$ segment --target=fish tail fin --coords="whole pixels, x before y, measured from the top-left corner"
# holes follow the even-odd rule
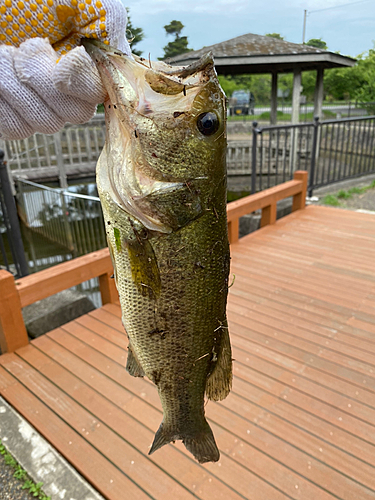
[[[150,455],[166,444],[181,438],[188,451],[192,453],[195,458],[199,463],[214,462],[218,461],[220,457],[220,453],[217,446],[211,429],[205,418],[204,420],[203,428],[201,428],[195,433],[189,433],[189,435],[184,435],[168,428],[162,423],[157,431],[152,445],[148,455]]]
[[[217,462],[220,457],[220,453],[216,444],[214,436],[212,431],[209,425],[205,419],[204,420],[205,425],[203,430],[193,437],[183,438],[183,442],[188,451],[190,451],[198,462],[202,464],[208,462]]]
[[[154,440],[150,449],[148,455],[152,454],[163,446],[175,440],[175,433],[170,432],[166,430],[164,423],[162,422],[160,426],[155,435]]]

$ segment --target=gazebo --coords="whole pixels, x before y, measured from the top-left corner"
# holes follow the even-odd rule
[[[208,46],[198,50],[185,53],[168,60],[173,65],[188,65],[200,58],[203,54],[212,51],[215,59],[215,66],[218,74],[227,75],[263,73],[272,73],[271,106],[271,123],[275,125],[277,114],[277,81],[279,73],[293,72],[292,123],[298,123],[299,119],[300,96],[301,90],[301,71],[317,70],[314,103],[314,115],[321,117],[323,97],[323,79],[324,69],[339,67],[349,67],[354,66],[356,60],[352,58],[306,45],[293,43],[266,36],[257,35],[249,33],[214,45]]]

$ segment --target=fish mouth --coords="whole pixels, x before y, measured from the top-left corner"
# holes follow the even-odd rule
[[[165,124],[171,116],[176,120],[181,116],[191,113],[194,100],[199,92],[215,73],[212,54],[208,53],[198,61],[186,67],[173,67],[160,61],[150,61],[135,55],[129,56],[114,48],[92,39],[84,39],[82,43],[96,65],[108,95],[105,105],[107,131],[106,144],[98,164],[98,187],[120,207],[140,221],[147,229],[169,234],[172,230],[151,206],[147,206],[147,197],[155,194],[159,195],[180,189],[185,189],[186,182],[194,179],[168,174],[163,174],[155,161],[150,161],[139,145],[137,129],[151,130],[155,123],[155,115],[162,114],[167,117]]]
[[[95,63],[100,74],[103,84],[114,107],[124,120],[125,125],[129,125],[129,117],[133,112],[149,117],[158,108],[163,107],[166,111],[176,109],[176,102],[178,102],[179,114],[186,112],[189,108],[200,87],[210,79],[215,72],[212,53],[210,52],[204,55],[197,61],[186,67],[173,67],[163,62],[147,60],[134,54],[129,56],[116,49],[97,40],[84,38],[82,44]],[[187,97],[181,107],[181,94]],[[189,92],[195,88],[196,92]]]

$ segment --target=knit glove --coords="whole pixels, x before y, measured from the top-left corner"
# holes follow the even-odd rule
[[[36,132],[51,134],[57,132],[67,122],[77,124],[86,122],[94,115],[97,104],[104,101],[106,94],[95,66],[83,47],[79,45],[81,38],[86,37],[99,39],[118,48],[129,55],[131,51],[126,38],[126,11],[120,0],[85,0],[80,3],[76,0],[0,0],[0,103],[0,139],[16,139],[25,138]]]

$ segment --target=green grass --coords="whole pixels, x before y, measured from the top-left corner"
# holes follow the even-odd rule
[[[233,115],[228,117],[228,121],[270,121],[270,111],[266,111],[258,115]],[[291,122],[291,113],[284,113],[281,111],[277,111],[277,121]],[[305,113],[301,112],[299,118],[300,122],[307,121],[313,122],[314,112]],[[323,119],[335,118],[336,114],[328,110],[323,110]]]
[[[22,489],[27,490],[31,494],[38,500],[51,500],[51,497],[47,497],[41,489],[43,485],[43,482],[36,483],[30,479],[26,472],[18,463],[6,449],[0,439],[0,455],[3,455],[4,461],[7,466],[11,467],[14,471],[13,476],[23,482]]]
[[[341,190],[336,194],[330,194],[325,196],[322,200],[323,204],[334,206],[339,206],[341,205],[339,200],[346,200],[351,198],[355,194],[362,194],[366,192],[371,189],[375,189],[375,179],[370,185],[362,187],[353,187],[347,190]]]
[[[369,187],[353,187],[348,190],[348,192],[350,195],[357,194],[361,194],[367,191]]]
[[[344,190],[340,190],[337,194],[337,198],[342,199],[350,199],[352,197],[352,193],[349,192]]]
[[[277,120],[280,121],[290,121],[291,119],[291,115],[292,114],[284,113],[281,111],[277,111]],[[264,112],[259,116],[260,121],[261,120],[270,121],[270,112],[268,111]]]
[[[322,119],[325,119],[336,118],[336,113],[332,112],[328,110],[323,110],[322,113],[323,114]],[[313,121],[314,117],[314,113],[312,112],[308,112],[310,113],[303,113],[299,116],[308,121]]]
[[[340,203],[336,196],[329,194],[331,195],[326,195],[323,199],[323,203],[327,205],[336,206],[340,206]]]

